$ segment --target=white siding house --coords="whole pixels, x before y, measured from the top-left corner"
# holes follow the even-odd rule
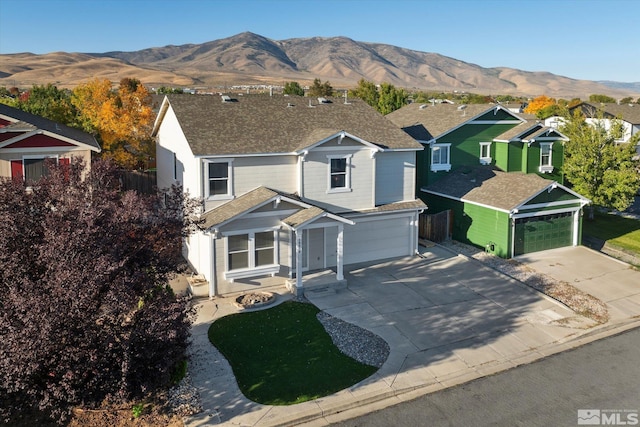
[[[208,284],[206,292],[210,297],[288,284],[294,293],[302,292],[316,276],[330,276],[336,283],[344,283],[343,265],[415,254],[418,243],[418,215],[426,206],[414,197],[416,152],[423,147],[362,101],[320,103],[306,98],[287,96],[247,95],[235,98],[212,96],[173,95],[164,98],[153,131],[157,146],[158,188],[180,183],[191,196],[203,198],[202,225],[184,244],[184,255],[194,269]]]

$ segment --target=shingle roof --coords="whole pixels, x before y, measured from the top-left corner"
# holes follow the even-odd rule
[[[250,95],[238,96],[236,102],[222,102],[221,96],[199,95],[168,95],[168,100],[195,156],[274,153],[289,153],[343,131],[383,148],[421,150],[421,145],[371,107],[359,99],[351,99],[347,105],[342,99],[332,99],[333,103],[319,104],[315,98],[275,95]],[[310,101],[315,106],[309,107]]]
[[[516,172],[503,172],[489,166],[467,169],[463,168],[453,172],[436,182],[423,189],[426,191],[441,194],[454,198],[485,205],[508,211],[512,210],[554,183],[535,174],[527,174]]]
[[[601,109],[605,112],[615,117],[619,117],[632,124],[640,124],[640,104],[621,104],[607,103],[603,104],[595,103],[588,103],[584,102],[573,108],[581,107],[583,111],[587,110],[594,116],[599,109]]]
[[[414,138],[420,140],[426,141],[435,138],[465,122],[479,115],[496,107],[496,105],[482,104],[470,104],[459,110],[462,106],[443,103],[433,105],[413,103],[399,109],[387,115],[386,117]]]
[[[368,213],[387,212],[409,210],[426,209],[427,205],[423,201],[419,199],[414,200],[397,202],[380,205],[375,208],[365,210],[360,212]]]
[[[282,220],[282,222],[289,226],[293,228],[319,217],[323,215],[327,211],[315,206],[303,209]]]
[[[251,210],[277,196],[277,192],[261,186],[240,196],[239,197],[205,213],[201,217],[202,220],[201,229],[207,229],[225,222],[233,218],[238,215],[245,213]]]
[[[0,114],[11,118],[18,121],[1,128],[7,130],[18,131],[27,130],[25,131],[35,130],[35,128],[68,138],[90,146],[95,151],[99,152],[101,149],[94,136],[86,132],[56,122],[9,106],[4,104],[0,103]],[[25,126],[25,124],[34,127]]]

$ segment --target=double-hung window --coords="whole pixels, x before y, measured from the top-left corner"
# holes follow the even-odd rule
[[[341,156],[328,156],[329,164],[329,175],[328,192],[345,192],[351,190],[351,178],[350,174],[351,164],[351,155],[343,155]]]
[[[217,160],[213,161],[205,161],[205,197],[209,199],[227,199],[232,197],[232,162],[229,160]]]
[[[276,247],[277,243],[276,232],[272,230],[264,231],[249,232],[244,234],[231,235],[227,237],[227,270],[224,277],[232,280],[236,278],[248,277],[263,274],[274,273],[279,270]]]
[[[480,142],[480,152],[479,159],[480,163],[484,165],[488,165],[491,164],[492,160],[491,153],[491,142]]]
[[[543,173],[549,173],[553,171],[552,158],[552,143],[540,143],[540,164],[539,171]]]
[[[435,143],[431,145],[431,171],[448,171],[451,169],[450,158],[450,143]]]

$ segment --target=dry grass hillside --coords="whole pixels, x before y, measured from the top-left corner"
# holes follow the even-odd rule
[[[320,37],[274,40],[247,31],[231,37],[200,44],[158,47],[129,52],[120,51],[88,54],[56,52],[44,55],[22,54],[0,55],[0,86],[27,86],[52,82],[63,87],[71,87],[96,76],[108,78],[116,82],[123,77],[135,77],[150,85],[218,87],[259,83],[280,85],[287,81],[297,81],[304,85],[316,78],[330,81],[335,88],[353,88],[361,78],[378,83],[386,82],[408,89],[451,91],[455,90],[484,94],[509,94],[521,96],[537,96],[543,94],[554,97],[585,98],[594,93],[605,94],[615,97],[638,96],[624,89],[605,86],[593,81],[578,80],[545,72],[531,72],[508,68],[486,68],[435,53],[421,52],[384,44],[360,42],[344,37],[324,38]]]

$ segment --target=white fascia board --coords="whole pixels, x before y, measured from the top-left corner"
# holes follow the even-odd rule
[[[285,156],[298,156],[300,153],[292,152],[285,152],[283,153],[261,153],[239,154],[214,154],[194,155],[194,158],[199,159],[210,159],[233,158],[239,158],[262,157]]]
[[[324,211],[311,218],[295,227],[293,227],[283,223],[286,227],[294,231],[297,231],[302,229],[307,228],[308,225],[313,223],[318,220],[324,218],[329,218],[334,220],[338,222],[341,222],[348,225],[355,225],[355,222],[350,220],[330,213],[325,211]],[[332,225],[327,225],[328,228]],[[325,226],[321,228],[326,228]]]
[[[96,152],[100,152],[100,149],[61,135],[48,131],[40,129],[36,129],[28,132],[23,133],[0,143],[0,149],[39,134],[45,135],[58,140],[72,145],[80,149],[84,149]],[[18,150],[24,150],[30,148],[37,148],[42,151],[43,150],[58,148],[63,148],[68,151],[72,151],[72,147],[23,147]]]
[[[165,94],[165,96],[160,107],[160,109],[155,121],[152,129],[151,136],[154,137],[156,136],[160,126],[168,110],[170,104],[168,98]]]
[[[446,131],[434,138],[435,139],[439,139],[448,134],[466,125],[479,124],[515,124],[525,122],[526,120],[516,115],[509,110],[499,105],[495,105],[485,110],[463,122]],[[495,109],[494,115],[498,110],[502,110],[506,112],[514,118],[514,120],[485,121],[477,121],[476,119],[481,116],[494,109]]]
[[[22,133],[14,137],[4,141],[0,142],[0,148],[3,148],[10,145],[28,138],[37,134],[39,130],[33,130],[28,132]]]
[[[313,144],[303,148],[297,151],[296,154],[301,154],[305,152],[313,149],[337,137],[339,138],[343,138],[347,137],[355,141],[364,145],[369,148],[380,152],[385,150],[375,144],[370,142],[351,134],[343,130],[329,136]]]
[[[547,204],[542,204],[532,205],[528,207],[525,204],[545,191],[551,192],[550,191],[556,188],[559,188],[563,190],[576,197],[582,206],[589,205],[592,201],[570,189],[554,181],[547,186],[530,197],[514,208],[511,212],[517,212],[518,209],[531,209],[531,206],[538,206],[542,207],[547,206],[553,206],[555,202],[551,202]],[[570,201],[563,201],[562,204],[574,203]]]

